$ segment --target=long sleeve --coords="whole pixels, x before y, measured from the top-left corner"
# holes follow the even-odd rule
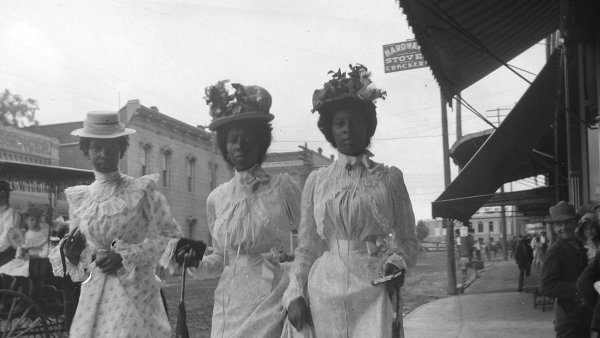
[[[215,207],[215,201],[217,190],[209,195],[206,205],[208,228],[212,237],[213,241],[212,245],[213,251],[210,255],[204,256],[200,264],[197,268],[188,268],[188,272],[196,279],[200,280],[219,277],[223,271],[224,267],[224,252],[226,243],[220,243],[218,238],[214,234],[214,227],[216,218]]]
[[[177,242],[182,235],[180,228],[171,215],[169,206],[164,196],[153,187],[155,186],[150,186],[146,191],[145,198],[142,202],[143,211],[149,221],[148,229],[145,240],[140,243],[132,244],[119,239],[115,239],[113,246],[114,251],[120,254],[123,259],[123,266],[130,274],[137,266],[146,265],[152,265],[161,260],[161,265],[163,265],[167,259],[161,259],[161,257],[168,257],[169,263],[174,257],[174,249]]]
[[[559,299],[559,300],[571,302],[576,300],[576,286],[574,282],[565,281],[565,271],[561,271],[561,264],[560,266],[561,255],[568,254],[554,248],[551,248],[554,250],[549,250],[546,254],[542,269],[540,282],[541,292],[543,295]]]
[[[391,167],[389,175],[389,186],[391,197],[393,210],[394,224],[392,224],[392,243],[391,252],[399,254],[403,257],[409,267],[416,266],[418,251],[418,241],[416,235],[415,220],[411,202],[403,178],[402,172],[395,167]],[[388,261],[394,264],[393,254]]]
[[[313,263],[322,254],[326,247],[326,243],[318,234],[313,210],[314,206],[314,193],[316,182],[316,176],[317,172],[312,172],[307,180],[302,193],[301,202],[301,218],[299,228],[299,244],[295,251],[295,259],[289,272],[290,280],[289,286],[284,293],[282,301],[283,306],[287,308],[292,300],[304,296],[309,273]]]
[[[301,212],[301,190],[299,184],[288,175],[286,173],[282,178],[282,196],[284,199],[285,208],[290,221],[290,224],[293,230],[297,229],[300,222]]]
[[[577,279],[576,286],[577,290],[582,296],[590,307],[593,307],[596,303],[598,298],[598,294],[594,287],[594,283],[600,280],[600,256],[596,255],[595,259],[590,263]]]
[[[65,266],[63,266],[60,250],[66,238],[65,236],[57,246],[50,250],[49,257],[48,257],[51,263],[54,276],[63,277],[64,274],[69,275],[73,282],[80,282],[86,279],[87,275],[87,269],[91,262],[91,253],[88,244],[80,254],[80,259],[78,265],[71,264],[68,259],[65,258]],[[70,211],[71,226],[75,228],[79,226],[78,218]],[[66,267],[66,273],[64,270]]]

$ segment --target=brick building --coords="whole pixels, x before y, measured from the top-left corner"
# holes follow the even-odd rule
[[[0,160],[5,161],[9,161],[48,165],[57,165],[59,162],[59,140],[54,137],[42,135],[28,131],[24,129],[19,129],[7,126],[0,126]]]
[[[205,205],[208,195],[215,187],[231,178],[233,173],[231,169],[222,158],[216,146],[213,146],[212,135],[200,127],[195,127],[161,113],[155,107],[149,108],[140,104],[139,100],[131,100],[119,111],[120,119],[127,127],[135,129],[137,133],[130,135],[129,149],[121,161],[120,171],[135,177],[147,174],[160,173],[159,187],[169,202],[173,216],[182,227],[186,236],[210,242],[210,237],[207,226]],[[29,131],[45,135],[55,136],[60,141],[59,154],[59,164],[63,166],[87,169],[91,169],[91,165],[79,149],[77,137],[69,135],[72,130],[82,127],[83,121],[58,124],[29,127]]]
[[[327,166],[333,162],[334,156],[332,155],[328,157],[322,154],[322,149],[318,147],[317,151],[312,150],[306,146],[299,146],[302,150],[294,152],[286,152],[268,153],[266,159],[262,165],[263,168],[269,173],[273,175],[283,173],[288,173],[289,175],[300,183],[302,188],[309,174],[314,170]]]

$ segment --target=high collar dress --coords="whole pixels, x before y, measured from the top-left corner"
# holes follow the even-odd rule
[[[248,170],[236,173],[232,179],[216,188],[207,199],[207,213],[209,229],[212,237],[213,254],[204,257],[198,268],[192,268],[188,270],[195,278],[203,279],[220,277],[214,296],[211,337],[227,338],[244,337],[262,338],[279,337],[287,314],[280,300],[288,282],[285,264],[279,264],[278,255],[280,249],[289,242],[293,229],[298,228],[300,209],[300,186],[287,174],[271,176],[258,165]]]
[[[375,163],[369,159],[370,152],[360,156],[354,157],[339,154],[338,159],[329,166],[311,173],[304,187],[301,206],[302,210],[299,232],[299,245],[295,252],[295,260],[291,269],[289,286],[283,297],[283,304],[287,308],[290,302],[299,297],[307,297],[314,324],[315,337],[376,337],[391,337],[393,310],[391,302],[384,285],[373,286],[370,282],[383,274],[382,267],[387,262],[402,268],[416,264],[417,244],[413,211],[401,171],[397,168]]]
[[[78,227],[85,236],[87,243],[77,267],[66,261],[66,272],[75,281],[83,281],[78,306],[71,327],[69,337],[170,337],[170,327],[160,295],[160,279],[154,275],[159,261],[169,261],[182,231],[172,217],[166,199],[156,188],[157,174],[135,178],[115,172],[108,175],[96,173],[96,181],[88,186],[74,186],[65,190],[70,212],[71,226]],[[107,251],[113,251],[121,255],[123,266],[116,273],[107,275],[96,266],[93,257]],[[58,276],[64,275],[58,245],[50,254],[54,274]]]

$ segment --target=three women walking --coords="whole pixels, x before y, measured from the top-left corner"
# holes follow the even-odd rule
[[[222,81],[206,89],[206,100],[210,107],[211,123],[221,154],[234,169],[234,177],[211,192],[206,203],[208,229],[212,237],[213,253],[203,258],[203,243],[182,239],[179,227],[172,218],[165,198],[156,188],[157,175],[134,178],[120,173],[118,163],[128,147],[128,135],[136,131],[124,127],[114,112],[89,112],[83,128],[72,132],[80,137],[80,147],[95,169],[96,181],[88,186],[70,187],[66,192],[70,208],[72,229],[50,256],[56,275],[67,273],[74,280],[83,281],[79,305],[70,331],[71,337],[168,337],[171,331],[160,296],[160,281],[154,275],[158,264],[172,269],[186,259],[189,273],[197,279],[220,278],[214,296],[211,337],[391,337],[393,316],[392,295],[404,282],[402,271],[416,263],[417,243],[413,211],[401,170],[374,162],[369,147],[377,125],[375,100],[386,95],[371,82],[367,67],[355,64],[348,73],[337,72],[313,96],[313,110],[319,113],[318,127],[330,144],[338,150],[338,159],[329,166],[310,173],[302,193],[299,186],[288,174],[270,175],[261,168],[272,138],[271,96],[265,88]],[[294,263],[280,263],[279,250],[289,245],[290,235],[295,228],[300,232]],[[375,279],[384,276],[400,276],[385,284],[372,285]],[[65,264],[59,250],[64,247]]]

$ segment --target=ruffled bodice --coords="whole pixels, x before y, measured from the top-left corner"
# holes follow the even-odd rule
[[[288,241],[292,230],[298,227],[300,210],[299,206],[300,198],[300,190],[298,184],[287,174],[272,176],[268,174],[258,165],[249,170],[241,172],[236,172],[234,177],[211,192],[207,200],[207,214],[209,230],[213,239],[213,254],[205,257],[197,270],[193,269],[194,274],[199,278],[207,278],[216,277],[220,275],[224,266],[239,255],[257,255],[270,252],[273,248],[278,251],[282,245]]]
[[[90,185],[70,187],[65,192],[69,204],[72,227],[78,227],[85,236],[86,244],[77,266],[66,260],[66,272],[63,268],[59,250],[60,245],[53,249],[50,255],[54,275],[62,276],[64,271],[75,281],[82,281],[80,298],[70,331],[69,337],[168,337],[170,333],[169,323],[159,297],[160,280],[154,275],[159,261],[168,262],[173,256],[173,250],[182,232],[172,217],[166,199],[156,188],[157,174],[135,178],[116,172],[106,175],[96,173],[96,181]],[[122,257],[122,267],[112,274],[105,274],[93,259],[94,255],[111,250]]]
[[[123,175],[114,181],[101,181],[97,180],[89,186],[81,186],[71,187],[66,190],[66,195],[74,217],[78,220],[81,230],[86,236],[89,242],[95,249],[110,250],[114,240],[119,239],[131,243],[138,243],[144,240],[147,231],[149,212],[147,203],[141,203],[146,191],[156,189],[155,181],[158,179],[158,175],[145,176],[138,179]],[[130,231],[135,228],[143,231]],[[145,206],[146,210],[139,210]],[[114,222],[117,217],[119,222]]]
[[[123,266],[127,271],[132,272],[134,268],[144,266],[146,271],[153,271],[164,252],[167,245],[173,246],[174,242],[170,240],[181,237],[181,231],[178,225],[171,216],[168,204],[164,197],[157,189],[156,182],[159,176],[156,174],[135,178],[115,172],[108,175],[96,174],[96,180],[89,186],[84,185],[67,188],[65,192],[70,209],[71,219],[71,226],[78,227],[85,236],[87,243],[86,248],[82,254],[80,266],[71,272],[78,275],[83,273],[91,261],[92,255],[98,252],[112,250],[120,254],[123,259]],[[55,273],[62,272],[62,268],[53,265]]]
[[[299,230],[299,245],[295,252],[296,256],[290,276],[290,285],[285,295],[284,306],[297,297],[301,297],[313,262],[326,251],[340,251],[340,243],[345,248],[364,248],[370,252],[377,251],[382,255],[400,254],[409,266],[416,264],[417,244],[414,217],[411,204],[401,171],[397,168],[375,163],[368,158],[369,154],[358,157],[351,157],[340,154],[340,158],[329,166],[310,173],[304,188],[302,198],[302,219]]]

